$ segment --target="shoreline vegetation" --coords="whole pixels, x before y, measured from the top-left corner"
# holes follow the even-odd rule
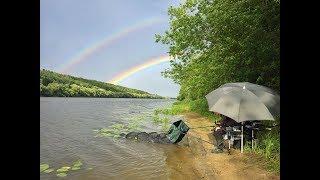
[[[94,97],[103,98],[142,98],[159,99],[163,99],[167,98],[155,94],[151,94],[147,92],[135,89],[125,87],[108,83],[76,77],[68,75],[60,74],[49,70],[41,69],[40,72],[40,96],[43,97],[89,97],[96,98]]]
[[[244,151],[247,155],[252,156],[259,157],[261,160],[261,162],[266,170],[279,174],[280,172],[280,131],[279,127],[269,131],[259,131],[257,135],[257,146],[251,149],[251,142],[245,143]],[[208,111],[208,107],[206,99],[199,99],[194,101],[190,100],[177,101],[170,107],[160,109],[156,109],[154,112],[155,115],[161,114],[168,115],[179,115],[191,112],[195,113],[212,121],[212,123],[220,121],[221,118],[217,115],[213,114],[212,112]],[[262,122],[265,123],[271,123],[269,122]]]
[[[166,69],[162,74],[163,76],[171,79],[181,86],[177,100],[171,107],[166,109],[156,110],[156,113],[171,114],[182,114],[191,111],[215,121],[221,119],[208,111],[207,103],[204,97],[209,93],[215,89],[226,83],[237,82],[248,82],[265,86],[274,90],[280,94],[280,0],[268,0],[264,1],[246,0],[235,1],[233,0],[218,0],[214,1],[200,0],[187,0],[176,6],[172,6],[168,7],[169,25],[168,29],[164,33],[155,35],[155,42],[169,46],[169,55],[175,59],[170,62],[170,68]],[[245,147],[246,153],[252,153],[262,157],[266,162],[267,169],[279,173],[280,169],[280,118],[277,121],[278,126],[270,131],[262,131],[257,135],[258,139],[258,145],[253,149],[249,148],[251,145]]]

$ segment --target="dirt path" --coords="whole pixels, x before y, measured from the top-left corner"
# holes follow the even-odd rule
[[[180,145],[189,145],[188,148],[192,155],[187,158],[187,163],[182,163],[185,165],[181,165],[180,169],[188,168],[188,172],[192,171],[195,176],[200,179],[235,179],[247,179],[280,179],[279,175],[265,171],[261,163],[261,159],[252,155],[245,154],[241,154],[238,150],[232,150],[229,156],[227,152],[218,154],[212,153],[213,145],[204,142],[194,137],[198,137],[207,141],[213,142],[211,131],[212,128],[208,128],[194,129],[190,129],[188,133]],[[184,116],[186,124],[190,127],[209,126],[214,124],[208,119],[202,117],[195,113],[185,113]]]

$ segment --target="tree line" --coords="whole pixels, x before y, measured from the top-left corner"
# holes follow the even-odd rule
[[[60,74],[49,70],[42,69],[40,72],[40,96],[53,97],[92,97],[115,98],[163,98],[160,96],[152,94],[139,90],[124,87],[107,83],[101,82],[94,80],[90,80],[73,76]]]

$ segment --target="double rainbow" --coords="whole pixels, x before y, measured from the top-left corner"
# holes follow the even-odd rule
[[[144,63],[133,67],[118,74],[109,80],[108,83],[117,84],[122,81],[129,77],[130,76],[142,70],[159,64],[172,60],[174,59],[167,55],[163,55],[161,56],[160,56],[149,59]]]
[[[117,41],[125,37],[131,33],[145,28],[153,25],[158,24],[165,22],[165,19],[161,18],[149,18],[145,20],[134,24],[123,29],[108,36],[102,40],[94,43],[86,48],[83,49],[69,60],[68,60],[66,64],[62,65],[59,71],[60,73],[67,74],[72,68],[78,64],[87,60],[89,60],[88,57],[102,49],[103,49],[111,45]]]

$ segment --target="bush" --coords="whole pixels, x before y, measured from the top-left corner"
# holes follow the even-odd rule
[[[266,161],[266,168],[271,171],[279,173],[280,171],[280,135],[279,131],[276,129],[270,132],[268,132],[262,131],[258,133],[257,138],[258,143],[255,147],[251,148],[251,143],[246,144],[245,148],[245,151],[254,153],[258,155],[263,156]]]

